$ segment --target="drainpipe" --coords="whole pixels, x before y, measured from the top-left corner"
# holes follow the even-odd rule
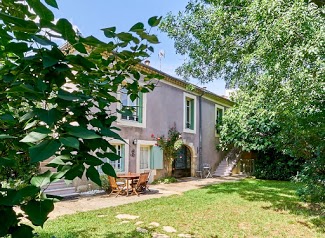
[[[202,96],[204,95],[206,87],[203,87],[203,89],[202,93],[199,97],[199,163],[198,170],[201,171],[202,171],[203,167],[202,169],[203,158],[202,153],[203,155],[202,146]]]

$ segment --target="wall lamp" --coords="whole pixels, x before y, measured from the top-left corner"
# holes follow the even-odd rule
[[[137,145],[138,140],[136,139],[134,139],[133,142],[134,145]]]

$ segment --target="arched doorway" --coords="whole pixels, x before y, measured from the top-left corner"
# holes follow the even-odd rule
[[[173,162],[173,168],[172,175],[175,177],[190,177],[191,175],[191,152],[189,148],[187,146],[183,145],[179,151],[178,151],[176,159]]]

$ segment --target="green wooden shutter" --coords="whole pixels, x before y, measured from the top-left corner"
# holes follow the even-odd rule
[[[190,123],[191,123],[190,125],[190,129],[194,130],[194,122],[195,118],[193,117],[195,117],[194,112],[194,101],[193,98],[190,102],[191,112],[191,116],[190,114],[191,118]]]
[[[120,158],[121,166],[121,171],[119,172],[125,172],[125,146],[123,143],[121,146],[121,160]]]
[[[163,151],[160,147],[156,146],[153,146],[151,149],[150,167],[150,169],[163,169]]]
[[[143,119],[143,93],[140,92],[139,94],[139,98],[137,99],[138,103],[137,104],[138,108],[137,112],[138,120],[139,123],[142,123]]]

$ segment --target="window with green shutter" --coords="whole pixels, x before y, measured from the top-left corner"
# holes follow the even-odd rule
[[[119,145],[115,145],[116,150],[116,154],[118,154],[121,158],[121,159],[113,161],[112,161],[108,159],[108,161],[112,166],[116,172],[125,172],[125,145],[123,144],[117,144]]]
[[[151,151],[150,165],[150,169],[163,169],[163,150],[158,146],[152,146]]]
[[[194,122],[195,118],[194,111],[194,99],[186,97],[185,106],[185,128],[188,129],[194,130]]]
[[[143,119],[143,93],[139,92],[139,97],[133,101],[131,100],[130,95],[129,96],[127,90],[123,88],[123,89],[120,90],[121,94],[120,100],[122,104],[121,117],[124,120],[135,121],[141,123],[142,123]]]
[[[218,107],[216,107],[216,133],[219,134],[220,134],[220,129],[222,128],[220,128],[222,124],[223,110],[222,108]]]

